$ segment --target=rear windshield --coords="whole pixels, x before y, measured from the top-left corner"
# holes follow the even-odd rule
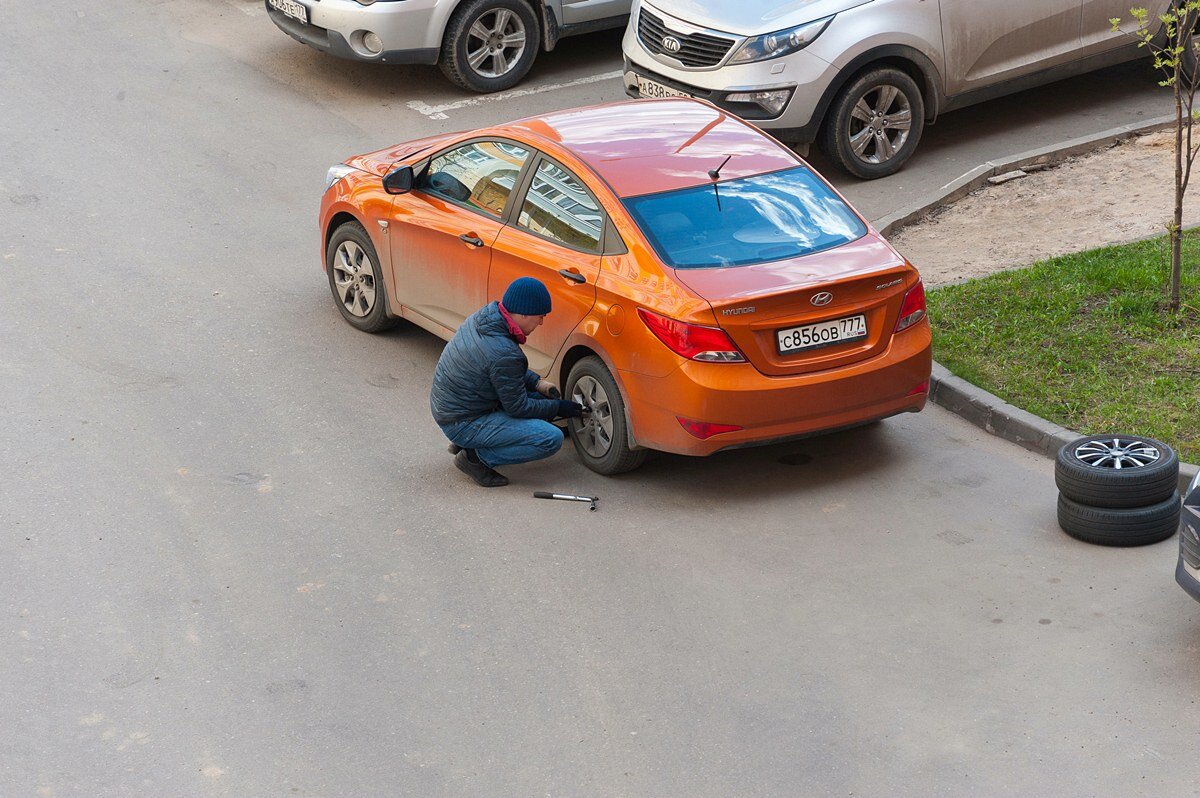
[[[792,258],[836,247],[857,239],[866,234],[866,226],[843,201],[806,167],[798,168],[718,183],[719,203],[712,184],[624,199],[624,203],[665,263],[679,269],[741,266]]]

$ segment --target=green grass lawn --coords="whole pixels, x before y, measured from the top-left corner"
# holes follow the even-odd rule
[[[1100,249],[1040,262],[1032,266],[930,291],[928,298],[936,359],[957,375],[1030,412],[1085,434],[1119,432],[1154,437],[1175,447],[1185,462],[1200,462],[1200,265],[1200,238],[1193,230],[1184,241],[1183,308],[1174,319],[1165,312],[1168,247],[1166,238]]]

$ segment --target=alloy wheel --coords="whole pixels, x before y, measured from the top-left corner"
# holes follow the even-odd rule
[[[909,138],[912,121],[911,103],[907,95],[894,85],[885,84],[868,90],[855,104],[850,114],[848,134],[850,148],[858,158],[867,163],[880,164],[891,160],[904,146]]]
[[[1076,448],[1075,457],[1080,461],[1090,466],[1101,468],[1121,469],[1145,467],[1159,460],[1162,455],[1157,448],[1138,439],[1124,439],[1116,437],[1110,439],[1089,441]]]
[[[347,240],[338,245],[334,258],[333,270],[334,282],[339,299],[348,312],[357,317],[366,317],[374,307],[376,299],[376,289],[374,272],[370,258],[364,250],[353,241]]]
[[[517,65],[526,49],[526,28],[520,17],[510,9],[499,8],[484,12],[468,29],[466,43],[467,60],[473,70],[482,77],[496,78],[506,75]]]
[[[612,410],[607,393],[601,384],[591,376],[584,375],[575,384],[572,391],[572,399],[592,412],[585,418],[571,420],[572,430],[576,440],[592,458],[603,458],[613,445],[613,423]]]

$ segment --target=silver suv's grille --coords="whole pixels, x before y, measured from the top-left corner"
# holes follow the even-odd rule
[[[670,30],[661,18],[649,12],[644,7],[640,10],[638,22],[638,37],[643,46],[652,53],[664,55],[676,59],[686,66],[695,67],[714,66],[722,60],[735,42],[731,39],[700,33],[686,34]],[[680,43],[678,52],[666,50],[662,40],[667,37],[672,37]]]

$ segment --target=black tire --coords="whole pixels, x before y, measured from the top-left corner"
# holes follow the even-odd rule
[[[334,230],[326,250],[326,269],[332,297],[343,318],[352,326],[364,332],[375,333],[394,327],[400,320],[388,316],[386,288],[377,254],[369,236],[359,222],[346,222]],[[350,274],[351,278],[361,277],[361,285],[365,287],[369,284],[374,293],[368,309],[361,300],[365,295],[364,290],[344,301],[339,287],[340,275]],[[361,252],[363,257],[354,259],[358,263],[351,263],[349,258],[343,260],[343,244],[346,253]],[[351,306],[367,311],[362,315],[356,315]],[[365,269],[369,265],[370,277],[366,276]],[[358,271],[352,274],[348,270],[356,267]]]
[[[1167,500],[1149,506],[1123,509],[1093,507],[1075,502],[1060,494],[1057,507],[1059,525],[1069,535],[1079,540],[1100,545],[1125,547],[1151,544],[1170,538],[1178,527],[1181,509],[1180,496],[1176,490]]]
[[[1055,482],[1062,495],[1077,503],[1099,508],[1133,508],[1156,504],[1165,500],[1176,491],[1179,469],[1178,457],[1170,447],[1154,439],[1117,434],[1087,436],[1074,440],[1061,447],[1056,457]],[[1113,441],[1144,444],[1144,448],[1137,451],[1152,451],[1158,456],[1154,461],[1142,466],[1117,468],[1092,464],[1078,455],[1081,447],[1101,446],[1110,447]]]
[[[537,55],[540,44],[540,24],[531,6],[521,0],[468,0],[455,11],[448,24],[443,39],[438,65],[448,79],[461,88],[483,93],[502,91],[515,85],[526,75]],[[484,43],[470,34],[472,27],[486,17],[485,22],[494,21],[495,17],[488,16],[506,9],[517,16],[524,34],[524,43],[519,55],[503,73],[494,55],[485,56],[478,69],[470,64],[468,41],[474,41],[478,50]]]
[[[899,170],[915,151],[923,131],[925,110],[922,93],[916,82],[906,72],[890,67],[881,67],[869,71],[850,81],[837,95],[825,117],[819,136],[819,144],[824,152],[839,168],[860,179],[875,179],[890,175]],[[888,121],[888,113],[897,113],[906,106],[909,116],[909,130],[900,147],[889,157],[877,163],[871,161],[872,157],[882,157],[883,153],[878,148],[879,137],[868,135],[868,142],[861,156],[855,152],[851,141],[852,125],[856,133],[866,131],[865,122],[852,115],[858,102],[866,101],[871,111],[875,111],[883,98],[880,91],[889,87],[897,89],[897,97],[884,109],[878,124]],[[886,132],[895,128],[889,127],[881,132],[892,142],[892,136]]]
[[[568,424],[568,431],[575,449],[583,463],[590,469],[602,475],[613,475],[631,471],[641,466],[647,455],[647,449],[630,450],[624,403],[617,384],[602,360],[595,356],[587,356],[572,366],[566,381],[564,396],[569,399],[580,401],[576,396],[577,389],[584,377],[593,379],[602,388],[607,399],[612,429],[608,451],[598,456],[588,453],[584,423],[580,420],[572,419]]]

